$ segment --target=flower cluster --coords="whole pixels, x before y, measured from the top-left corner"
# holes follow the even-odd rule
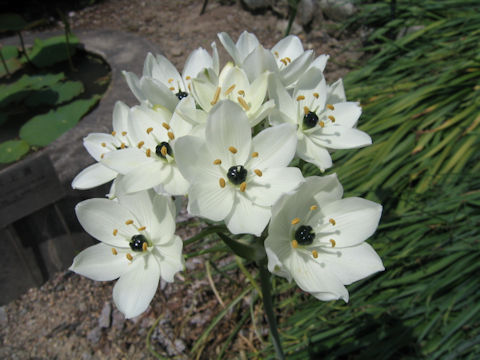
[[[119,278],[113,292],[115,304],[129,319],[145,311],[154,295],[160,278],[172,282],[175,274],[183,269],[182,240],[175,234],[175,207],[171,196],[187,196],[189,214],[217,222],[223,222],[231,234],[252,234],[260,240],[270,272],[296,282],[300,288],[321,300],[348,299],[348,292],[344,286],[383,269],[381,259],[365,241],[376,230],[381,214],[381,205],[359,198],[342,199],[342,187],[335,175],[304,178],[300,167],[290,166],[295,158],[315,165],[322,172],[332,166],[330,153],[337,149],[359,148],[371,144],[370,136],[355,128],[362,110],[357,102],[347,102],[341,79],[329,86],[322,75],[328,59],[326,55],[315,57],[313,51],[304,49],[299,37],[287,36],[270,49],[265,49],[253,34],[244,31],[235,44],[226,32],[218,35],[220,41],[233,60],[220,69],[216,44],[212,43],[211,53],[202,48],[193,51],[186,61],[182,74],[164,56],[147,54],[142,77],[124,71],[125,80],[140,104],[130,108],[119,100],[113,109],[113,130],[110,134],[94,133],[84,139],[85,148],[97,162],[77,175],[71,185],[77,189],[87,189],[113,181],[108,199],[90,199],[77,205],[76,210],[80,222],[86,231],[102,242],[83,251],[74,260],[71,270],[95,280],[111,280]]]

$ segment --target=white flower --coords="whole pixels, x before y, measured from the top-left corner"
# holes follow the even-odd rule
[[[276,77],[271,77],[269,83],[269,96],[275,100],[276,108],[269,116],[270,124],[275,125],[289,123],[296,125],[298,139],[297,156],[318,166],[322,171],[332,166],[329,150],[358,148],[371,144],[371,138],[365,133],[354,128],[361,113],[361,108],[357,102],[346,102],[342,82],[337,82],[328,89],[322,71],[316,67],[312,67],[303,75],[299,79],[293,90],[292,96]]]
[[[192,80],[192,93],[196,101],[204,111],[209,112],[215,104],[222,100],[227,99],[238,103],[248,116],[251,128],[268,116],[274,105],[274,101],[268,101],[264,103],[266,97],[268,84],[268,73],[265,72],[261,74],[250,83],[244,71],[229,62],[222,70],[218,77],[210,73],[202,74]]]
[[[264,130],[252,139],[251,132],[247,117],[241,107],[227,99],[218,103],[210,112],[205,131],[205,139],[189,136],[181,138],[174,144],[174,150],[180,171],[191,183],[188,193],[188,209],[191,214],[201,216],[214,221],[224,220],[229,230],[234,234],[245,233],[260,235],[270,219],[270,206],[284,193],[296,188],[303,178],[298,168],[287,167],[295,154],[296,140],[294,127],[288,124]]]
[[[219,39],[226,50],[232,57],[237,65],[243,68],[246,72],[250,80],[257,78],[262,73],[266,71],[270,71],[277,75],[281,82],[286,86],[295,83],[299,76],[304,73],[313,60],[313,51],[309,50],[305,51],[300,39],[296,36],[290,35],[279,41],[270,51],[265,49],[259,43],[255,35],[243,31],[235,45],[228,34],[223,32],[218,34]],[[319,60],[320,67],[323,60]]]
[[[176,110],[173,114],[164,108],[158,108],[154,110],[144,106],[136,106],[130,110],[129,116],[130,118],[128,132],[133,142],[131,147],[107,153],[101,161],[105,165],[123,175],[116,183],[116,188],[121,192],[131,193],[152,188],[161,185],[164,191],[173,195],[182,195],[186,194],[189,184],[179,171],[175,159],[175,155],[172,149],[175,140],[189,133],[196,124],[186,121]],[[193,106],[193,99],[186,98],[179,102],[177,109],[184,107],[189,109]]]
[[[100,162],[106,153],[125,147],[131,146],[131,140],[127,133],[128,123],[128,114],[129,110],[128,106],[120,101],[115,104],[113,115],[113,130],[111,134],[101,133],[93,133],[84,138],[83,144],[89,153],[97,162],[81,171],[72,182],[72,188],[81,190],[88,189],[104,184],[116,178],[119,173],[107,167]]]
[[[269,228],[269,234],[265,242],[269,270],[275,274],[295,281],[300,288],[321,300],[327,301],[342,298],[346,303],[348,300],[348,292],[345,286],[384,269],[382,261],[370,245],[363,242],[375,232],[381,215],[382,208],[379,204],[360,198],[351,198],[341,199],[343,190],[335,175],[321,177],[309,177],[296,191],[282,197],[272,208],[272,218]]]
[[[219,59],[217,49],[214,41],[211,45],[213,50],[213,57],[204,48],[198,48],[190,54],[185,63],[183,73],[181,76],[174,65],[165,57],[161,55],[154,56],[153,54],[149,53],[146,58],[144,65],[143,74],[140,80],[134,73],[123,71],[128,85],[133,93],[141,103],[146,102],[150,107],[162,106],[173,112],[179,100],[187,97],[190,92],[190,84],[192,79],[198,76],[199,73],[205,70],[218,75],[219,71]]]
[[[175,229],[174,206],[170,198],[149,191],[118,197],[118,201],[103,199],[89,199],[76,205],[76,213],[80,223],[87,232],[102,242],[86,249],[76,256],[70,270],[97,281],[109,281],[119,278],[113,290],[113,300],[120,311],[128,318],[137,316],[146,310],[156,291],[160,277],[168,282],[173,282],[175,274],[183,269],[182,250],[182,240],[174,234]]]

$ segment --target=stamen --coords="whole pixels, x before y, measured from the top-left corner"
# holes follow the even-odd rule
[[[318,99],[319,98],[319,94],[315,92],[314,94],[313,92],[313,96]]]
[[[297,240],[293,240],[292,239],[291,244],[293,248],[297,248],[298,247],[298,243]]]
[[[261,170],[257,169],[254,170],[254,171],[257,176],[261,177],[263,174]]]
[[[190,80],[192,78],[190,76],[186,76],[186,80]]]
[[[333,249],[336,245],[336,241],[333,239],[331,239],[329,240],[332,246]]]
[[[252,154],[252,158],[255,158],[259,156],[258,152],[253,152]]]
[[[329,221],[332,225],[336,225],[336,221],[332,218],[330,218]]]
[[[333,110],[336,108],[331,104],[327,104],[326,106],[329,110]]]
[[[125,149],[126,146],[125,143],[122,142],[120,147],[122,148],[120,149]]]
[[[228,149],[231,153],[236,154],[238,150],[234,147],[232,146],[231,145]]]
[[[245,183],[247,182],[242,182],[240,185],[240,190],[241,192],[245,192],[247,184]]]
[[[167,134],[170,140],[174,140],[175,136],[174,136],[173,132],[169,131]]]
[[[336,120],[334,116],[330,115],[329,114],[328,119],[330,119],[333,124]]]
[[[224,178],[220,178],[219,181],[219,183],[220,187],[224,188],[226,184],[225,180]]]
[[[137,145],[137,146],[139,149],[144,145],[144,141],[140,141]]]
[[[134,221],[130,219],[125,222],[126,225],[130,225],[134,223]]]
[[[104,142],[102,142],[101,145],[102,147],[106,147],[106,143]]]
[[[142,249],[144,252],[147,251],[148,245],[145,241],[142,246]]]
[[[215,92],[214,96],[211,102],[211,105],[215,105],[218,101],[220,95],[221,87],[217,87],[216,91]]]
[[[323,128],[325,125],[326,124],[322,121],[319,121],[318,125]]]
[[[148,134],[154,130],[152,129],[154,128],[150,127],[146,129],[146,133]]]
[[[279,57],[279,53],[276,51],[274,51],[274,55],[277,57]]]
[[[236,85],[234,84],[232,85],[226,90],[224,94],[227,95],[231,93],[234,89]]]
[[[300,222],[300,218],[297,217],[295,218],[291,221],[292,226],[293,225],[295,225],[299,223]]]
[[[215,159],[213,162],[214,165],[220,165],[222,163],[221,160],[222,159]]]
[[[245,91],[243,90],[239,90],[237,93],[242,96],[245,96]]]
[[[102,159],[103,159],[105,155],[103,152],[100,157]]]
[[[118,229],[114,229],[113,232],[113,236],[116,236],[118,233]]]
[[[147,228],[145,226],[141,226],[143,227],[138,228],[138,231],[143,231]]]
[[[163,122],[162,125],[166,130],[170,130],[170,128],[169,124],[168,124],[165,122]]]
[[[286,59],[284,58],[279,60],[285,65],[288,65],[288,63]]]
[[[117,255],[118,253],[116,249],[114,248],[111,249],[113,255]]]
[[[149,157],[151,156],[151,150],[149,147],[146,151],[146,156]]]
[[[168,153],[168,150],[166,146],[164,144],[161,148],[161,153],[165,158]]]
[[[116,131],[112,131],[111,134],[113,136],[117,135],[116,134]]]
[[[132,261],[133,259],[132,255],[129,253],[128,254],[127,252],[126,257],[129,261]]]
[[[191,83],[188,83],[188,87],[187,85],[189,91],[192,92],[191,87]],[[187,80],[188,80],[188,79],[187,78]]]
[[[251,108],[250,107],[245,100],[241,97],[237,97],[237,100],[244,109],[246,111],[247,111]]]
[[[311,211],[313,211],[319,208],[318,207],[317,205],[312,205],[310,208]]]
[[[175,89],[175,87],[170,87],[169,89],[172,91],[176,90]]]
[[[285,57],[285,61],[286,59],[288,63],[291,63],[291,59],[289,57]]]
[[[305,96],[301,95],[300,95],[295,99],[298,101],[305,100]]]
[[[304,114],[307,115],[310,111],[310,109],[306,106],[304,106]]]
[[[312,253],[313,258],[317,259],[318,257],[318,252],[315,250],[313,250]]]
[[[123,131],[121,132],[122,136],[126,136],[127,134],[127,132],[125,131]]]

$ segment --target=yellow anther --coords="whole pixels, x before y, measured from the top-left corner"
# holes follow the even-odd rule
[[[226,90],[224,94],[227,95],[231,93],[234,89],[236,85],[234,84],[232,85]]]
[[[191,88],[191,83],[188,83],[188,87],[187,85],[189,91],[191,92],[192,91]]]
[[[297,240],[293,240],[292,239],[291,244],[293,248],[297,248],[298,247],[298,243]]]
[[[138,228],[138,231],[143,231],[147,228],[145,226],[141,226],[143,227]]]
[[[116,236],[118,233],[118,229],[114,229],[113,231],[113,235]]]
[[[299,223],[300,222],[300,218],[297,217],[295,218],[291,221],[292,226],[293,225],[295,225]]]
[[[102,159],[103,159],[105,155],[103,152],[100,157]]]
[[[253,158],[255,158],[259,156],[258,152],[253,152],[252,155]]]
[[[137,145],[137,146],[139,149],[144,145],[144,141],[140,141]]]
[[[318,207],[317,205],[312,205],[310,208],[311,211],[313,211],[319,208]]]
[[[130,225],[134,223],[134,221],[130,219],[125,222],[126,225]]]
[[[219,181],[219,183],[220,187],[224,188],[226,184],[225,180],[224,178],[220,178]]]
[[[175,80],[173,78],[169,78],[168,81],[168,83],[171,83]]]
[[[288,65],[288,63],[286,59],[284,58],[279,60],[285,65]]]
[[[111,134],[113,136],[117,135],[116,134],[116,131],[112,131]]]
[[[148,245],[145,241],[142,245],[142,249],[144,252],[147,251]]]
[[[162,155],[163,155],[165,158],[168,153],[168,150],[166,146],[164,145],[163,145],[160,150]]]
[[[120,147],[122,148],[120,149],[125,149],[126,146],[125,143],[122,142]]]
[[[151,156],[151,149],[147,149],[146,152],[146,156],[149,157]]]
[[[214,165],[220,165],[222,163],[221,159],[215,159],[213,162]]]
[[[246,111],[247,111],[251,108],[250,107],[244,99],[245,98],[240,97],[237,97],[237,100],[244,109]]]
[[[170,140],[174,140],[175,136],[174,136],[173,132],[169,131],[167,134]]]
[[[336,221],[332,218],[330,218],[329,221],[329,223],[333,224],[331,225],[336,225]]]
[[[214,96],[211,102],[211,105],[215,105],[218,102],[221,90],[221,87],[217,87],[216,91],[215,92]]]
[[[305,96],[301,95],[300,95],[295,99],[298,101],[305,100]]]
[[[241,192],[245,192],[247,184],[246,182],[243,182],[241,183],[239,188]]]
[[[289,64],[290,62],[291,64],[291,59],[289,57],[285,57],[285,58]]]
[[[257,176],[261,177],[263,174],[261,170],[257,169],[255,169],[254,172]]]
[[[243,90],[239,90],[237,93],[242,96],[245,96],[245,91]]]
[[[319,98],[319,94],[315,92],[314,94],[313,92],[313,96],[318,99]]]
[[[336,120],[334,116],[330,115],[329,114],[328,119],[330,119],[330,120],[333,124]]]
[[[132,261],[133,259],[132,255],[129,253],[128,254],[127,252],[126,257],[129,261]]]
[[[121,132],[122,136],[126,136],[127,134],[127,132],[125,131],[123,131]]]
[[[277,57],[279,57],[279,53],[276,51],[274,51],[274,55]]]
[[[169,89],[172,91],[176,90],[175,89],[175,87],[170,87]]]
[[[323,128],[325,125],[326,124],[322,121],[319,121],[318,125]]]
[[[304,114],[307,115],[310,111],[310,109],[306,106],[304,106]]]
[[[186,80],[190,80],[192,78],[190,76],[186,76]]]
[[[111,249],[113,255],[117,255],[118,253],[116,249],[114,248]]]
[[[150,127],[146,129],[146,133],[148,134],[154,130],[152,129],[154,128]]]
[[[336,245],[336,241],[333,239],[331,239],[329,240],[332,246],[333,249]]]
[[[169,124],[168,124],[165,122],[163,122],[162,125],[166,130],[170,130],[170,128]]]
[[[327,104],[326,106],[329,110],[333,110],[336,108],[331,104]]]
[[[231,153],[236,154],[238,150],[234,147],[232,146],[231,145],[228,149]]]
[[[104,142],[102,142],[101,145],[102,147],[106,147],[106,143]]]
[[[318,257],[318,252],[315,250],[313,250],[312,253],[313,258],[317,259]]]

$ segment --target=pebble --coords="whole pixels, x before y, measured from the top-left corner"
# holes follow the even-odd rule
[[[93,344],[97,344],[100,339],[102,333],[100,328],[98,327],[95,328],[88,332],[87,337],[87,339]]]
[[[115,329],[121,330],[124,328],[125,324],[125,318],[123,314],[119,311],[116,309],[114,309],[112,317],[112,327],[117,328]]]
[[[111,324],[111,318],[112,308],[111,303],[107,301],[108,302],[105,302],[100,315],[98,322],[100,328],[109,328]]]
[[[0,327],[6,327],[8,323],[8,317],[5,306],[1,306],[0,309]]]

